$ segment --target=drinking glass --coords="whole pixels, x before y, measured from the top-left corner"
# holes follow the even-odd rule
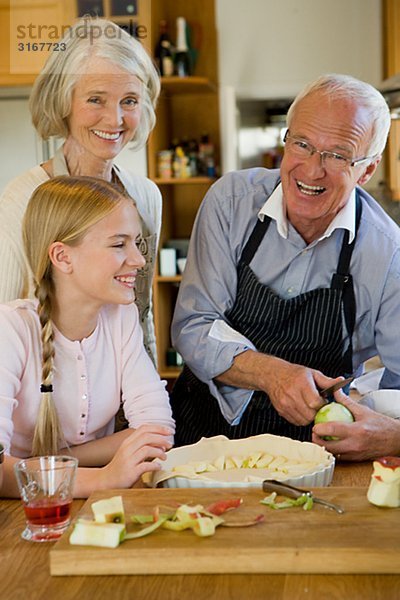
[[[70,524],[70,513],[73,497],[73,487],[78,461],[74,457],[62,456],[47,456],[37,457],[20,460],[14,467],[26,519],[26,527],[20,536],[26,540],[38,542],[54,541],[58,539]]]

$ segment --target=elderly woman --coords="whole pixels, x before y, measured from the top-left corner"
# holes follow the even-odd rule
[[[136,149],[144,145],[155,122],[154,108],[160,91],[159,77],[151,59],[140,43],[110,21],[84,18],[77,21],[64,37],[65,51],[54,52],[35,81],[30,100],[30,108],[34,125],[43,140],[55,135],[65,140],[62,146],[50,160],[23,173],[8,184],[0,197],[0,302],[33,295],[30,272],[24,257],[21,235],[21,224],[29,198],[39,185],[50,178],[62,175],[81,175],[98,177],[118,185],[134,199],[141,218],[142,237],[136,241],[147,262],[137,282],[137,300],[146,350],[155,358],[155,341],[151,305],[151,285],[161,221],[161,196],[157,187],[149,180],[116,166],[113,161],[130,140]]]

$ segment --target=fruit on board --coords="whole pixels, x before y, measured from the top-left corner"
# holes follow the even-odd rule
[[[101,500],[94,502],[91,506],[94,516],[95,521],[99,523],[124,523],[125,519],[123,503],[121,496],[115,496],[110,498]]]
[[[354,423],[354,418],[351,412],[343,404],[332,402],[325,405],[316,413],[314,420],[315,424],[337,421],[336,422]],[[327,440],[338,440],[339,438],[335,436],[324,436],[323,439]]]
[[[255,518],[242,520],[238,522],[226,523],[220,515],[227,511],[239,507],[242,503],[242,498],[215,502],[206,509],[201,505],[190,505],[182,504],[170,514],[161,514],[158,506],[154,508],[152,514],[131,516],[130,521],[135,524],[147,526],[132,531],[126,528],[125,523],[98,522],[86,519],[78,519],[70,536],[70,543],[74,545],[86,545],[115,548],[123,541],[140,538],[149,535],[159,528],[169,529],[173,531],[182,531],[189,528],[198,536],[205,537],[214,535],[217,527],[221,525],[241,527],[253,526],[263,521],[263,515],[259,515]]]
[[[122,542],[125,536],[125,525],[122,523],[98,523],[91,521],[85,521],[81,520],[76,522],[69,540],[71,545],[89,545],[94,546],[115,548]]]
[[[378,506],[387,507],[400,507],[400,457],[389,457],[391,456],[378,459],[373,462],[373,473],[367,495],[369,502]]]

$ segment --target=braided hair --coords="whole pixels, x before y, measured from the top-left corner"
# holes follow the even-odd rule
[[[70,177],[64,176],[50,179],[36,188],[30,200],[24,217],[22,233],[25,253],[34,278],[35,294],[38,301],[37,310],[41,327],[42,361],[41,386],[41,400],[32,443],[32,456],[56,454],[61,446],[65,447],[65,440],[53,396],[54,346],[54,333],[52,321],[52,315],[55,297],[55,288],[52,273],[52,265],[49,255],[50,245],[57,241],[73,246],[79,244],[89,227],[111,213],[125,196],[117,187],[103,180],[90,177]]]

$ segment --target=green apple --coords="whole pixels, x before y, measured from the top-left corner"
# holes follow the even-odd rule
[[[335,402],[331,402],[319,409],[315,416],[314,420],[315,424],[336,421],[349,423],[354,422],[354,418],[352,414],[344,405]],[[323,439],[328,440],[338,440],[339,438],[335,436],[324,436]]]

